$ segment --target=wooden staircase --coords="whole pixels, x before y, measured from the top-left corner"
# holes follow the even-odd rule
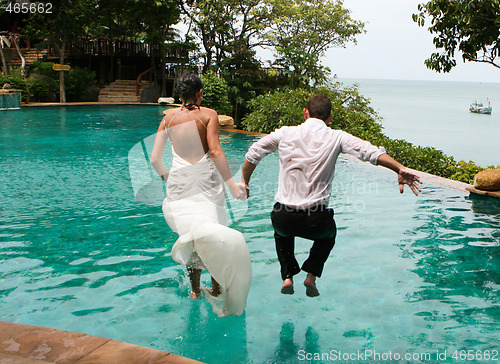
[[[25,63],[26,68],[28,66],[34,62],[44,57],[48,52],[46,49],[42,50],[30,49],[24,49],[20,51],[22,52],[25,59],[26,65]],[[13,59],[9,62],[11,66],[16,67],[21,67],[22,63],[22,61],[16,53],[16,58]]]
[[[140,96],[137,95],[136,82],[135,80],[116,80],[102,89],[99,94],[98,101],[105,103],[136,103],[140,102]],[[142,81],[142,87],[146,86],[150,83]]]

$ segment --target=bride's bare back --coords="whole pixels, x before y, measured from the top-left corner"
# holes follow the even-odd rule
[[[210,118],[212,113],[210,109],[200,107],[192,110],[188,110],[184,108],[176,109],[167,112],[163,121],[175,152],[182,158],[193,165],[197,162],[209,151],[208,136],[207,128],[209,123],[211,122]]]

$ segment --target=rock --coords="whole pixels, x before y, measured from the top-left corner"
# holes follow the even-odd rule
[[[234,120],[232,117],[225,115],[219,115],[219,125],[222,126],[234,126]]]
[[[171,104],[175,102],[174,98],[168,97],[162,97],[158,98],[158,103],[161,104]]]
[[[489,170],[484,170],[478,173],[474,178],[474,187],[480,190],[493,191],[500,191],[500,169],[491,169]]]

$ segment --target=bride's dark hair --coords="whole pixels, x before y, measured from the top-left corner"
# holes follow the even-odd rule
[[[188,101],[196,101],[196,93],[203,88],[203,83],[201,79],[197,75],[190,73],[181,76],[177,81],[175,91],[175,95],[180,97],[185,104]],[[191,109],[194,107],[200,105],[191,104],[187,104],[185,108]]]

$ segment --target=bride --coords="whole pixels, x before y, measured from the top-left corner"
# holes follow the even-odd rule
[[[206,296],[219,316],[240,315],[244,310],[251,281],[251,269],[249,253],[243,234],[227,227],[224,181],[233,198],[244,199],[248,196],[244,183],[236,183],[231,175],[225,155],[220,144],[218,116],[215,110],[201,106],[203,84],[200,78],[193,74],[186,74],[177,81],[176,92],[182,99],[182,108],[167,110],[159,126],[151,157],[153,167],[166,183],[166,196],[162,207],[165,219],[172,230],[178,233],[179,237],[172,249],[172,257],[176,262],[186,265],[192,288],[191,294],[192,298],[197,298],[201,295],[200,280],[202,269],[207,269],[212,278],[212,290],[206,292]],[[173,161],[169,172],[162,160],[168,138],[171,140]]]

